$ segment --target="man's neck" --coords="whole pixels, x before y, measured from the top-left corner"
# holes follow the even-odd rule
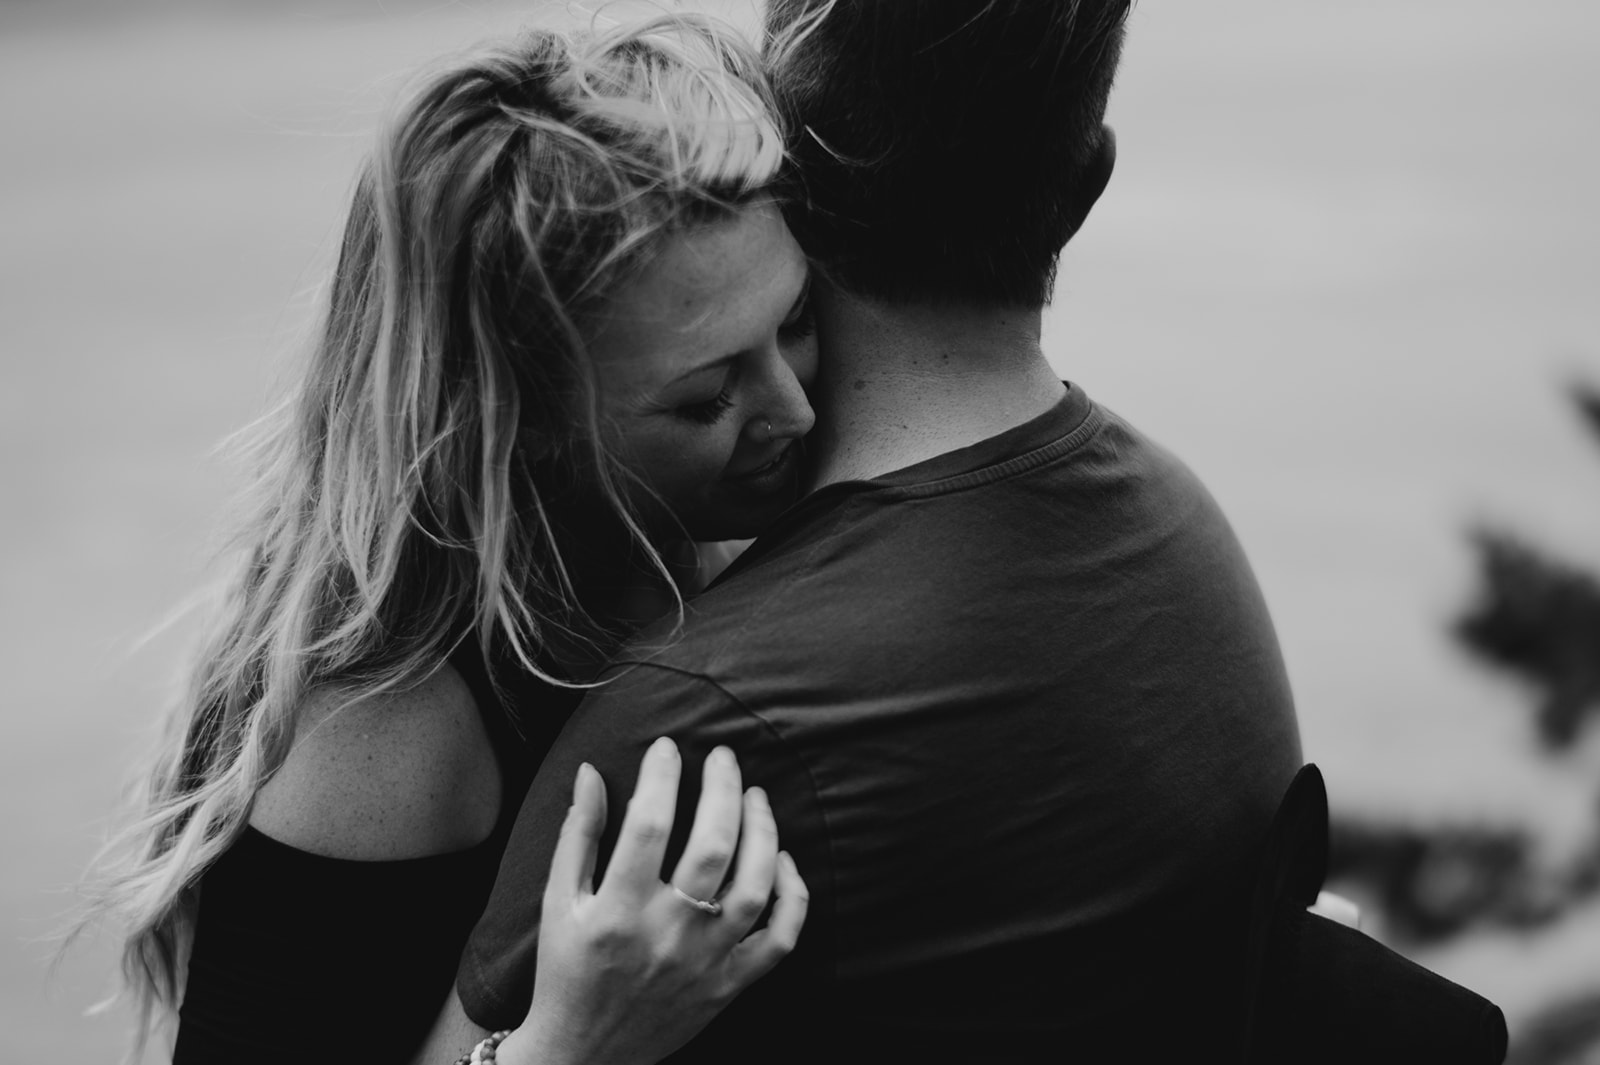
[[[808,439],[813,489],[839,481],[869,479],[993,437],[1045,413],[1061,399],[1065,389],[1039,348],[1041,313],[1038,309],[942,308],[870,303],[832,290],[818,296],[819,329],[826,354],[817,392],[818,427]]]

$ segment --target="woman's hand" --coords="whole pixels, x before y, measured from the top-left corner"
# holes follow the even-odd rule
[[[525,1023],[502,1043],[496,1058],[504,1065],[549,1065],[573,1061],[591,1065],[650,1065],[684,1045],[741,991],[792,951],[806,914],[807,890],[788,854],[778,852],[776,826],[764,793],[757,787],[744,792],[737,763],[731,751],[718,747],[705,760],[701,795],[686,849],[668,884],[659,875],[674,817],[681,762],[675,745],[663,737],[648,750],[610,862],[598,891],[592,885],[599,838],[606,822],[605,793],[598,773],[588,765],[580,767],[571,808],[561,831],[544,897],[533,1002]],[[751,931],[775,893],[776,899],[767,927]],[[731,865],[734,873],[726,891],[721,891]]]

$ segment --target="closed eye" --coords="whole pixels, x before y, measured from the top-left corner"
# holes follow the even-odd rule
[[[794,340],[799,340],[807,338],[814,334],[816,327],[816,316],[811,302],[807,300],[799,309],[798,314],[787,321],[780,328],[780,333],[785,339]]]
[[[710,400],[678,406],[672,409],[674,416],[702,425],[710,425],[715,423],[733,407],[733,398],[725,388]]]
[[[796,340],[807,338],[815,332],[816,326],[815,310],[811,298],[811,285],[809,275],[788,316],[780,327],[780,333],[785,339]]]

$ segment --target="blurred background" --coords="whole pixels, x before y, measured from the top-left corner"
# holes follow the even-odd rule
[[[1600,387],[1600,122],[1600,10],[1588,0],[1210,0],[1137,6],[1111,118],[1119,133],[1119,174],[1065,258],[1045,344],[1063,374],[1176,450],[1213,487],[1250,552],[1275,617],[1297,693],[1307,757],[1324,768],[1335,809],[1337,883],[1366,907],[1368,931],[1504,1006],[1518,1062],[1600,1061],[1600,729],[1583,726],[1600,693],[1600,418],[1581,401]],[[200,581],[231,480],[213,447],[265,407],[306,324],[368,132],[400,79],[420,62],[533,20],[573,18],[564,2],[0,0],[0,692],[0,1060],[115,1061],[128,1028],[125,1014],[83,1015],[110,984],[111,944],[91,936],[51,972],[54,940],[174,677],[185,631],[143,638]],[[696,2],[753,25],[756,0]]]

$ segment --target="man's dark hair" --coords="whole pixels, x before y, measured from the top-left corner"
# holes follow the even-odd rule
[[[767,17],[768,51],[776,92],[791,131],[791,152],[807,193],[789,211],[791,226],[808,253],[845,289],[861,295],[892,301],[1039,306],[1049,301],[1059,250],[1077,230],[1104,183],[1109,156],[1101,127],[1131,0],[771,0]]]

